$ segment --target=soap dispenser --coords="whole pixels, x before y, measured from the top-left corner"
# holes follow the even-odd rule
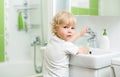
[[[103,32],[102,36],[99,43],[99,47],[103,49],[109,49],[110,47],[110,41],[108,37],[106,29],[104,29]]]

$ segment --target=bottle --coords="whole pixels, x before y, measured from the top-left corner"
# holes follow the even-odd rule
[[[109,49],[110,47],[110,41],[107,35],[107,33],[106,29],[104,29],[103,34],[101,38],[99,43],[99,47],[103,49]]]

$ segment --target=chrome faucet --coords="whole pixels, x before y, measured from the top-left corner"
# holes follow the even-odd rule
[[[41,39],[37,36],[31,45],[32,46],[41,45],[40,40]]]
[[[87,32],[90,36],[91,37],[87,40],[88,44],[89,47],[96,48],[98,47],[96,35],[96,33],[90,28],[89,27]]]

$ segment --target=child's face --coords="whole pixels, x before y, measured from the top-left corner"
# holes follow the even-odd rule
[[[67,41],[73,36],[75,27],[74,26],[70,26],[65,24],[61,25],[57,28],[57,36],[62,39]]]

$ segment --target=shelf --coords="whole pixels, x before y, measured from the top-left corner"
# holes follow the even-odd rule
[[[17,5],[13,6],[19,11],[20,10],[33,10],[38,8],[38,4],[34,5],[28,5],[30,6],[26,5]]]

